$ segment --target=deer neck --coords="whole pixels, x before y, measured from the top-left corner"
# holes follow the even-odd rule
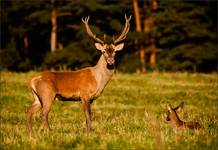
[[[108,66],[108,65],[103,55],[104,54],[102,54],[98,62],[93,68],[94,71],[93,72],[95,76],[97,83],[97,89],[100,93],[101,92],[108,82],[112,77],[114,73],[114,66]]]
[[[183,127],[184,122],[180,120],[178,116],[176,114],[171,121],[171,125],[175,128],[177,129]]]

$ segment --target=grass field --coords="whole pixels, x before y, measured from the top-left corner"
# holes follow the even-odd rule
[[[41,123],[40,112],[35,115],[33,122],[34,136],[30,138],[27,133],[26,128],[26,109],[32,103],[33,99],[32,95],[26,85],[27,80],[37,73],[32,72],[26,73],[18,73],[2,72],[1,75],[0,87],[1,91],[0,104],[0,149],[70,149],[74,148],[79,149],[203,149],[214,150],[218,148],[218,83],[217,74],[164,73],[132,74],[115,74],[101,96],[92,103],[93,117],[92,126],[93,130],[90,136],[86,136],[85,131],[85,117],[81,108],[80,102],[70,102],[54,101],[52,108],[49,118],[53,131],[48,137],[40,128]],[[197,121],[205,128],[197,132],[187,129],[176,133],[165,120],[166,111],[165,106],[166,102],[170,102],[174,106],[182,101],[186,102],[183,111],[178,115],[185,121]]]

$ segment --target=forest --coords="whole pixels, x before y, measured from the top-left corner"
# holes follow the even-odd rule
[[[0,0],[1,36],[0,45],[0,150],[45,149],[49,150],[80,149],[101,149],[105,150],[118,149],[185,150],[217,150],[218,144],[218,94],[217,90],[218,84],[217,15],[217,0]],[[78,71],[81,68],[95,65],[99,59],[101,52],[95,48],[95,44],[83,23],[89,15],[89,27],[99,39],[103,39],[108,44],[113,43],[115,48],[120,45],[124,50],[117,48],[116,54],[111,52],[116,59],[115,64],[117,70],[114,74],[114,58],[110,66],[104,53],[102,61],[95,67]],[[83,101],[72,101],[74,93],[85,93],[82,91],[98,91],[93,93],[102,93],[96,100],[87,101],[85,110]],[[168,114],[175,111],[179,104],[184,104],[183,110],[174,114],[176,118],[169,119]],[[86,134],[87,110],[90,115],[89,120],[92,124],[90,135]],[[128,33],[124,40],[124,49],[122,43],[114,44],[114,39],[119,39],[123,33]],[[56,77],[37,75],[42,71],[51,70]],[[52,130],[49,135],[43,127],[48,119]],[[198,123],[201,128],[195,130],[187,126],[188,123]],[[32,118],[33,130],[32,135],[27,132]],[[125,16],[131,18],[125,31]],[[46,96],[51,93],[55,96],[54,100]],[[49,103],[53,103],[52,107],[45,110]],[[81,94],[74,100],[81,100]],[[92,103],[92,107],[88,108],[88,103]],[[46,117],[46,112],[50,111],[50,115]],[[58,92],[57,85],[62,88]],[[169,110],[170,104],[174,109]],[[77,70],[73,74],[70,70]],[[93,74],[86,72],[91,70]]]
[[[133,15],[130,24],[130,31],[127,36],[124,49],[116,55],[116,63],[117,71],[122,72],[130,72],[165,71],[175,72],[179,71],[196,72],[205,72],[205,73],[217,71],[217,1],[203,0],[199,1],[179,0],[80,0],[30,0],[26,1],[14,0],[1,0],[0,4],[1,8],[1,19],[0,70],[5,70],[23,72],[34,70],[45,70],[49,69],[62,70],[75,70],[96,64],[101,53],[95,49],[93,41],[88,37],[83,25],[81,18],[85,16],[90,16],[89,24],[98,37],[103,38],[106,34],[106,41],[110,43],[113,37],[117,37],[122,32],[125,22],[125,14],[128,16]]]

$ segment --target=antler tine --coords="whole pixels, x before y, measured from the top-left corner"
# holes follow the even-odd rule
[[[125,19],[129,22],[131,19],[132,15],[131,14],[129,18],[128,19],[125,13]]]
[[[88,23],[90,16],[86,16],[88,17],[81,18],[81,19],[83,23],[87,22]]]
[[[121,34],[114,42],[114,44],[115,44],[125,39],[127,34],[129,31],[130,27],[130,23],[129,22],[131,19],[132,15],[131,14],[129,18],[128,19],[125,13],[125,19],[126,21],[125,26],[122,33]]]
[[[90,16],[82,18],[81,19],[85,26],[87,32],[90,37],[91,37],[96,41],[100,43],[105,44],[103,43],[105,42],[100,39],[96,37],[96,36],[91,30],[88,24],[88,23]]]

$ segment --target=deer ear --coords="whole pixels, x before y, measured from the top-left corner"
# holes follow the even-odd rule
[[[182,103],[175,108],[174,109],[177,113],[180,112],[182,111],[180,110],[182,110],[184,106],[184,102],[180,102]]]
[[[171,112],[172,112],[172,109],[171,104],[167,104],[166,106],[168,111]]]
[[[105,51],[104,50],[104,49],[103,45],[99,43],[95,43],[95,46],[97,50]]]
[[[124,45],[124,43],[123,43],[116,45],[114,49],[115,51],[119,51],[123,49]]]

